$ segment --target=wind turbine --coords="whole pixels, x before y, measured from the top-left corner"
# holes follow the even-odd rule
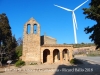
[[[74,12],[76,10],[79,8],[89,0],[87,0],[78,6],[73,10],[60,6],[54,4],[54,6],[55,6],[68,11],[71,11],[72,13],[73,24],[74,34],[75,44],[77,44],[77,38],[76,33],[76,29],[78,29],[77,25],[76,16]]]

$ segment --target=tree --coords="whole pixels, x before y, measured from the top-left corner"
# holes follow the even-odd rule
[[[100,0],[91,0],[91,2],[89,4],[90,7],[88,8],[83,8],[84,12],[82,13],[85,14],[87,19],[90,19],[95,21],[97,23],[91,27],[89,27],[89,26],[84,29],[85,33],[88,34],[90,33],[92,35],[89,36],[89,40],[90,38],[92,42],[93,41],[95,43],[96,47],[97,50],[100,46]]]
[[[7,18],[6,14],[2,13],[4,14],[0,14],[0,44],[2,41],[3,46],[6,46],[9,41],[9,44],[12,38],[11,28],[9,24],[8,18]]]
[[[16,47],[16,59],[20,59],[20,58],[22,55],[22,45],[20,45]]]
[[[14,60],[16,59],[16,50],[17,44],[18,46],[15,36],[16,35],[12,36],[12,44],[11,48],[12,46],[11,55],[11,59]]]
[[[20,59],[20,58],[22,55],[22,49],[23,41],[21,37],[19,37],[17,41],[18,45],[16,48],[16,58],[19,59]]]
[[[9,24],[9,21],[5,13],[0,14],[0,54],[2,54],[2,50],[4,52],[5,49],[6,56],[3,59],[10,59],[12,56],[14,51],[15,51],[15,47],[16,47],[16,40],[14,36],[12,36],[11,28]],[[2,58],[1,59],[2,59]]]
[[[17,41],[17,42],[19,46],[23,44],[23,40],[20,36]]]
[[[82,42],[81,44],[83,45],[86,44]]]
[[[62,43],[65,45],[67,45],[67,43]]]

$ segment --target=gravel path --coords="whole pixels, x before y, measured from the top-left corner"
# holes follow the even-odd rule
[[[85,64],[75,65],[69,65],[61,64],[63,65],[56,64],[46,65],[48,64],[38,65],[28,65],[21,68],[17,68],[13,66],[10,67],[10,69],[6,68],[2,69],[0,69],[1,70],[6,72],[0,73],[0,75],[100,75],[100,65],[97,63],[91,62],[93,61],[85,60],[81,59],[81,61]]]

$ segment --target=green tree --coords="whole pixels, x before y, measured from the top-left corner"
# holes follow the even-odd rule
[[[12,36],[12,44],[11,48],[12,46],[11,58],[13,60],[17,59],[16,58],[16,50],[17,44],[18,46],[15,36],[16,35]]]
[[[83,45],[86,44],[82,42],[81,44]]]
[[[15,47],[17,46],[16,42],[16,38],[13,36],[12,35],[11,28],[9,24],[9,21],[5,13],[1,13],[3,14],[0,14],[0,51],[2,55],[2,51],[6,50],[5,51],[6,55],[3,59],[11,59],[13,56],[14,51],[15,53]]]
[[[22,55],[22,45],[20,45],[16,47],[16,59],[19,59]]]
[[[19,37],[17,41],[18,45],[16,48],[16,58],[19,59],[20,59],[20,58],[22,55],[22,49],[23,41],[21,37]]]
[[[22,37],[19,37],[17,41],[17,42],[19,46],[23,44],[23,40]]]
[[[96,24],[91,27],[89,26],[84,29],[85,33],[88,34],[90,33],[92,35],[89,36],[89,40],[90,38],[92,42],[93,41],[97,47],[96,48],[97,50],[100,46],[100,0],[91,0],[91,2],[89,4],[90,7],[88,8],[83,8],[84,12],[83,12],[86,16],[87,19],[90,19],[96,22]]]

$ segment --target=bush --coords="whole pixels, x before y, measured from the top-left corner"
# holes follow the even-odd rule
[[[74,64],[75,62],[74,58],[73,60],[72,58],[70,61],[71,64]]]
[[[83,64],[80,60],[76,59],[71,59],[70,62],[72,64]]]
[[[20,67],[25,65],[25,62],[21,60],[19,60],[15,63],[16,67]]]
[[[30,63],[30,65],[39,65],[36,63]]]

